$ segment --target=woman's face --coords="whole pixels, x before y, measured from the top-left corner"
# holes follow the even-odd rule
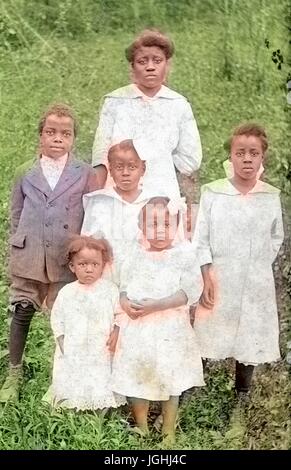
[[[163,50],[155,46],[150,47],[141,47],[136,51],[133,64],[132,62],[133,81],[139,87],[141,91],[149,96],[153,96],[160,88],[165,81],[169,67],[169,61],[167,60]]]

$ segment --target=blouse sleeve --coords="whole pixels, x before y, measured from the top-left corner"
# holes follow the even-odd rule
[[[92,162],[93,168],[101,164],[107,166],[107,159],[108,151],[112,141],[112,137],[114,124],[115,120],[115,115],[113,103],[112,99],[106,98],[103,105],[101,109],[98,127],[96,131],[93,145],[92,154]]]
[[[203,283],[202,276],[200,268],[199,263],[195,249],[192,247],[187,254],[187,258],[184,265],[181,275],[180,284],[181,289],[184,291],[188,298],[188,305],[192,305],[198,301],[202,293],[203,287]]]
[[[173,160],[176,167],[181,173],[190,176],[194,171],[199,169],[202,158],[202,151],[200,137],[196,122],[190,104],[186,102],[185,112],[183,114],[179,128],[179,139],[178,144],[173,154]]]
[[[210,216],[212,201],[212,195],[211,191],[204,189],[201,196],[197,219],[194,234],[193,241],[193,245],[197,253],[200,265],[201,266],[212,263],[212,254],[210,244]]]
[[[279,195],[277,195],[275,201],[275,218],[272,225],[271,232],[272,245],[273,255],[273,260],[271,261],[274,261],[278,253],[283,241],[284,237],[284,231],[283,226],[282,215],[281,204]]]
[[[54,336],[55,339],[65,334],[65,311],[64,306],[65,302],[63,300],[63,296],[62,289],[58,294],[51,311],[51,316],[50,318],[51,326]]]

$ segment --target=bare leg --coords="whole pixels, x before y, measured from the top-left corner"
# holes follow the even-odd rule
[[[137,427],[143,432],[141,433],[147,434],[149,430],[148,429],[148,423],[147,421],[148,417],[149,405],[149,401],[144,399],[136,398],[132,397],[131,396],[130,401],[132,405],[133,412]]]
[[[179,400],[179,396],[171,396],[169,400],[162,402],[162,410],[163,420],[162,433],[165,437],[165,441],[175,441],[175,431],[177,414],[178,410]]]

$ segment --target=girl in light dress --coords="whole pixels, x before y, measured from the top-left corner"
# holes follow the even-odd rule
[[[102,278],[105,266],[111,261],[111,249],[107,241],[103,239],[98,240],[84,236],[76,236],[71,242],[68,249],[69,267],[76,276],[78,280],[68,284],[60,290],[51,313],[51,325],[56,342],[52,384],[47,395],[52,405],[81,410],[92,410],[118,406],[127,402],[124,398],[112,392],[110,384],[112,352],[112,338],[118,337],[118,328],[115,324],[114,317],[119,296],[118,288],[110,281]]]
[[[166,197],[156,197],[149,200],[140,212],[139,225],[144,237],[143,242],[135,245],[121,269],[120,304],[125,314],[120,324],[120,331],[113,363],[112,388],[115,392],[129,397],[137,427],[143,434],[148,431],[147,417],[150,401],[162,401],[163,426],[162,433],[170,440],[174,439],[179,396],[183,391],[191,387],[204,385],[201,359],[194,333],[189,321],[188,306],[199,299],[202,289],[202,278],[198,262],[190,242],[182,242],[175,244],[175,237],[180,215],[176,206]]]
[[[262,169],[262,165],[268,146],[267,136],[264,129],[256,123],[246,123],[235,129],[230,140],[230,160],[232,169],[230,178],[215,181],[202,187],[202,194],[194,238],[194,243],[197,247],[204,281],[204,287],[200,306],[196,309],[194,328],[198,338],[202,357],[220,360],[231,357],[236,360],[236,371],[235,386],[238,397],[243,398],[250,388],[254,367],[259,364],[275,361],[280,358],[279,343],[279,328],[272,266],[283,240],[283,229],[279,190],[272,186],[258,179]]]

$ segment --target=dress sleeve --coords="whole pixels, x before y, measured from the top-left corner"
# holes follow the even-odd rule
[[[198,259],[195,249],[192,246],[191,249],[187,251],[185,261],[181,275],[180,284],[180,288],[184,291],[188,298],[188,305],[192,305],[198,301],[202,293],[203,287],[203,281]]]
[[[212,263],[212,254],[210,244],[210,216],[212,201],[212,192],[208,190],[204,189],[201,196],[197,219],[194,234],[193,241],[193,245],[197,253],[200,265],[201,266]]]
[[[51,316],[50,318],[52,331],[55,339],[65,334],[65,309],[64,307],[66,303],[64,300],[62,290],[58,293],[58,295],[51,311]]]
[[[277,195],[275,201],[275,217],[272,225],[271,232],[272,247],[273,253],[273,260],[271,261],[274,261],[278,253],[283,241],[284,237],[284,233],[282,217],[282,212],[280,199],[279,195]]]
[[[130,277],[131,269],[131,263],[129,259],[127,257],[122,263],[120,269],[120,280],[119,278],[120,284],[120,292],[127,292],[128,285]]]
[[[92,162],[93,168],[101,164],[107,166],[108,163],[107,160],[108,151],[112,141],[113,130],[115,119],[114,105],[114,101],[110,98],[106,98],[103,105],[101,109],[100,115],[99,122],[95,135],[92,152]]]
[[[89,236],[96,236],[96,238],[101,237],[103,233],[102,228],[102,221],[104,222],[102,215],[102,207],[100,211],[100,205],[97,197],[89,197],[83,196],[84,217],[81,232],[81,234]]]
[[[190,104],[186,101],[185,109],[179,127],[179,139],[178,144],[173,154],[173,158],[174,164],[179,171],[183,174],[190,176],[194,171],[199,169],[202,158],[202,151],[200,137],[196,122]]]
[[[119,327],[124,326],[128,321],[128,316],[122,309],[120,305],[119,298],[119,291],[118,289],[115,285],[112,294],[112,304],[114,316],[113,321],[113,325],[115,325]]]

